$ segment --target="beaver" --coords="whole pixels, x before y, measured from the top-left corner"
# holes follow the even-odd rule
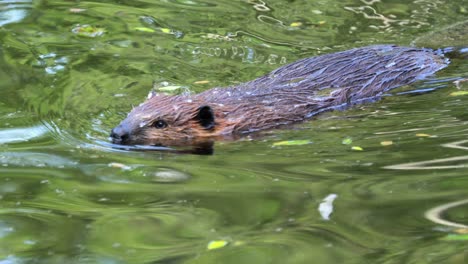
[[[375,45],[303,59],[277,69],[262,77],[239,85],[223,88],[213,88],[197,94],[166,95],[152,92],[146,101],[134,108],[122,122],[111,131],[111,139],[114,144],[132,145],[177,146],[212,140],[227,136],[244,134],[299,122],[326,111],[346,108],[355,104],[378,100],[386,91],[423,79],[448,65],[450,60],[440,51],[429,49],[388,45]]]

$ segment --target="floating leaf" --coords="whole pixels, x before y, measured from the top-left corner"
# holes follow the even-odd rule
[[[379,143],[383,146],[388,146],[393,145],[393,141],[383,141]]]
[[[243,241],[236,241],[232,244],[235,246],[241,246],[245,244],[245,242]]]
[[[167,92],[170,92],[175,91],[181,88],[183,86],[162,86],[164,87],[160,87],[156,90]]]
[[[468,91],[458,91],[450,93],[450,96],[457,96],[468,95]]]
[[[88,37],[92,38],[102,36],[105,32],[106,31],[102,28],[94,27],[90,25],[77,25],[73,28],[72,29],[72,33],[76,34],[76,35],[84,37]]]
[[[336,194],[332,193],[325,197],[319,205],[318,210],[323,220],[330,220],[330,216],[333,212],[334,208],[333,204],[334,200],[339,196]]]
[[[303,25],[302,22],[293,22],[289,25],[292,27],[299,27]]]
[[[168,28],[161,28],[161,31],[164,33],[168,34],[172,33],[172,30]]]
[[[431,137],[431,135],[429,134],[421,133],[417,133],[416,136],[419,137]]]
[[[73,13],[80,13],[86,11],[86,9],[78,8],[70,8],[69,11]]]
[[[144,27],[136,27],[135,30],[145,32],[154,33],[155,31],[155,30],[150,28]]]
[[[346,138],[342,140],[342,144],[347,145],[353,144],[351,143],[353,142],[351,138]]]
[[[454,241],[468,241],[468,234],[450,234],[446,236],[441,240]]]
[[[282,141],[273,143],[273,146],[293,146],[304,145],[312,143],[310,140],[291,140],[287,141]]]
[[[195,81],[194,84],[207,84],[211,81],[205,80],[201,80],[199,81]]]
[[[227,241],[223,240],[213,240],[215,241],[210,241],[207,246],[207,247],[208,250],[212,250],[221,248],[225,247],[228,243]]]
[[[115,162],[112,162],[107,166],[115,168],[119,168],[123,170],[130,170],[131,168],[131,167],[124,164]]]
[[[363,148],[358,146],[352,146],[351,149],[354,150],[359,151],[363,151]]]
[[[468,234],[468,228],[460,228],[453,231],[457,233],[460,234]]]

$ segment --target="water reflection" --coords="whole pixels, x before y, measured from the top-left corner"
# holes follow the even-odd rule
[[[46,73],[52,75],[56,74],[61,71],[64,71],[68,62],[69,62],[67,57],[61,57],[56,55],[58,54],[54,53],[50,53],[46,54],[42,54],[38,56],[38,63],[37,61],[38,66],[43,67],[44,67]]]
[[[47,153],[33,152],[26,151],[24,152],[0,152],[0,164],[5,167],[8,166],[38,167],[51,167],[56,168],[73,167],[77,165],[78,163],[67,158]]]
[[[383,167],[387,169],[406,170],[418,170],[449,169],[453,169],[468,168],[468,162],[461,162],[464,161],[468,161],[468,154],[463,156],[458,156],[446,158],[436,159],[425,161],[406,163],[394,165],[387,166]],[[462,145],[468,142],[468,140],[459,141],[443,144],[441,145],[444,147],[456,149],[468,150],[468,147]],[[451,165],[436,165],[441,163],[443,164],[445,163],[447,164],[456,163]]]
[[[20,22],[22,20],[27,16],[31,7],[32,1],[30,0],[0,0],[0,27],[8,24]]]
[[[468,225],[462,224],[463,223],[458,223],[444,219],[443,214],[446,214],[446,211],[455,207],[456,207],[467,204],[468,202],[468,198],[463,200],[448,203],[432,208],[429,210],[425,212],[425,217],[429,220],[433,222],[441,225],[450,227],[468,229]]]
[[[9,143],[22,142],[28,141],[39,138],[43,136],[47,133],[48,133],[48,129],[45,126],[41,125],[37,125],[35,126],[22,128],[0,129],[0,144],[5,144]]]
[[[414,2],[407,6],[396,3],[383,3],[380,1],[370,1],[360,0],[365,5],[359,6],[346,6],[345,9],[356,14],[361,15],[371,23],[370,27],[380,30],[393,31],[395,26],[400,26],[418,28],[425,26],[429,26],[428,15],[438,9],[443,3],[443,1],[423,0],[414,1]],[[376,21],[381,23],[374,23],[371,21]],[[406,18],[409,14],[411,18]],[[386,8],[381,8],[386,5]],[[385,13],[381,12],[385,10]]]

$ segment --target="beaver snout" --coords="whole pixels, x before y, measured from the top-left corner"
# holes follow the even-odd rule
[[[110,136],[113,144],[127,144],[130,137],[130,131],[121,125],[119,125],[113,129],[112,130]]]

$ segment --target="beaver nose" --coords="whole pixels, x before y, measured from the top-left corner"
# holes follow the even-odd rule
[[[122,126],[120,125],[112,129],[110,136],[112,139],[112,143],[117,144],[125,144],[127,140],[128,142],[129,136],[130,134],[128,130],[127,130]]]

